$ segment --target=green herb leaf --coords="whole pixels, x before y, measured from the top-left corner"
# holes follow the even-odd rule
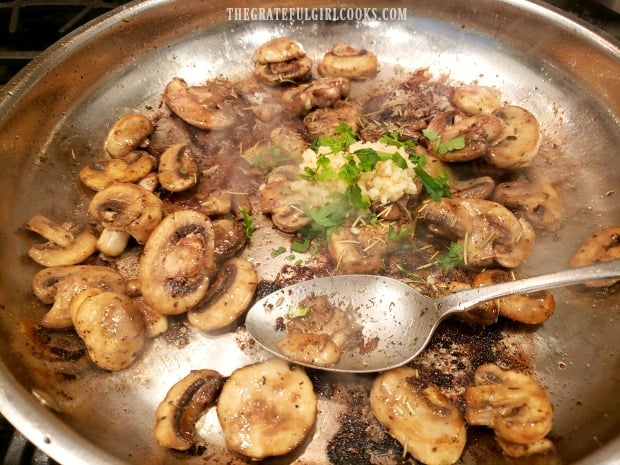
[[[400,141],[398,131],[392,130],[389,134],[385,134],[380,137],[379,141],[386,144],[395,146],[401,148],[409,149],[411,150],[415,148],[415,143],[411,140]]]
[[[408,236],[410,232],[408,228],[404,228],[399,231],[398,231],[394,228],[392,224],[390,224],[388,228],[388,240],[395,242],[399,242],[400,241],[404,238]]]
[[[362,195],[361,188],[357,184],[348,186],[345,193],[352,206],[357,209],[362,211],[366,210],[370,208],[370,201],[367,197]]]
[[[448,141],[440,144],[437,150],[437,153],[444,154],[452,151],[459,150],[465,148],[465,140],[463,136],[458,136]]]
[[[291,252],[302,253],[307,253],[310,248],[311,240],[308,238],[304,238],[304,240],[300,242],[301,241],[292,241],[290,248]]]
[[[442,267],[446,269],[454,268],[462,262],[464,258],[464,249],[463,245],[453,242],[452,242],[447,252],[437,256],[437,260]]]
[[[249,215],[246,208],[242,207],[240,210],[243,216],[243,221],[245,226],[244,230],[246,235],[248,239],[251,239],[256,229],[254,225],[254,221],[253,217]]]
[[[286,248],[282,246],[278,247],[278,248],[271,251],[271,257],[274,258],[286,252]]]
[[[308,306],[304,306],[302,307],[296,307],[295,309],[291,309],[287,314],[288,319],[293,319],[307,316],[310,312],[312,307]]]
[[[440,178],[435,178],[428,174],[423,168],[418,165],[413,169],[422,183],[425,189],[434,201],[438,202],[443,197],[450,197],[451,194],[448,183],[449,179],[447,175]]]
[[[422,129],[422,133],[429,141],[434,142],[439,140],[440,139],[440,135],[437,131],[426,129]]]
[[[351,126],[344,122],[340,122],[335,131],[338,135],[336,136],[320,135],[310,147],[317,152],[319,147],[329,147],[332,152],[335,153],[345,150],[350,145],[356,141],[356,137]]]

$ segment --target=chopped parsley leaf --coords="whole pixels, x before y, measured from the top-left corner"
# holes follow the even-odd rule
[[[437,256],[437,260],[442,267],[446,269],[454,268],[462,262],[464,258],[464,249],[463,245],[453,242],[450,245],[450,246],[448,251]]]
[[[254,225],[254,218],[250,215],[249,214],[246,208],[242,207],[240,210],[243,216],[243,220],[245,227],[244,229],[246,237],[251,240],[253,234],[256,230],[256,227]]]

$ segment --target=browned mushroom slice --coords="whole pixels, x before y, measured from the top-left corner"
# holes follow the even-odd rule
[[[510,105],[498,109],[491,114],[501,120],[502,128],[499,134],[491,144],[485,158],[488,163],[496,167],[506,169],[514,169],[527,167],[538,152],[541,138],[539,128],[539,124],[535,116],[527,110],[521,107]]]
[[[419,379],[416,369],[409,367],[401,367],[381,373],[375,380],[370,393],[370,406],[375,417],[386,429],[388,433],[402,445],[405,453],[409,453],[417,460],[428,465],[436,465],[453,464],[461,457],[466,441],[465,423],[459,411],[441,392],[438,388]]]
[[[532,443],[526,444],[518,444],[507,441],[499,436],[496,436],[496,442],[507,456],[515,458],[520,458],[538,454],[546,454],[555,450],[555,446],[551,440],[546,437]]]
[[[168,317],[158,312],[144,302],[144,299],[140,296],[132,299],[135,307],[141,312],[144,320],[146,332],[146,336],[150,338],[154,338],[166,332],[169,328]]]
[[[516,180],[518,181],[505,182],[498,185],[494,190],[492,198],[493,200],[519,212],[535,227],[540,228],[550,228],[557,225],[563,214],[563,203],[560,195],[553,185],[549,182],[545,180],[541,180],[533,182],[526,180]]]
[[[488,199],[492,195],[495,188],[495,180],[489,176],[482,176],[475,178],[456,182],[451,189],[452,197],[459,198],[471,198]]]
[[[215,248],[214,250],[216,262],[221,263],[230,258],[234,257],[246,244],[248,240],[243,223],[232,218],[221,218],[212,220]]]
[[[317,71],[321,76],[334,77],[342,77],[355,80],[361,80],[371,78],[377,74],[378,68],[378,63],[376,55],[369,51],[362,49],[356,49],[344,43],[336,43],[324,56],[323,60],[317,65]]]
[[[229,127],[236,123],[238,119],[234,111],[230,108],[229,101],[235,95],[232,86],[226,81],[217,81],[204,86],[189,86],[183,79],[174,78],[166,86],[163,97],[165,103],[177,116],[189,124],[202,129],[213,130],[221,130]]]
[[[277,343],[277,349],[287,358],[294,361],[320,366],[331,366],[336,364],[340,360],[341,354],[340,347],[334,342],[330,336],[326,334],[304,333],[289,333]]]
[[[471,425],[480,425],[492,427],[497,435],[506,441],[516,444],[532,444],[544,438],[551,431],[553,419],[553,408],[544,391],[539,384],[526,374],[512,370],[504,370],[494,364],[485,364],[476,369],[474,380],[475,385],[467,388],[465,392],[466,420]]]
[[[316,138],[322,135],[336,136],[336,128],[343,121],[352,128],[353,132],[357,132],[358,124],[360,117],[360,112],[358,107],[346,101],[339,101],[329,108],[319,108],[309,113],[304,117],[303,122],[311,137]]]
[[[302,82],[308,79],[311,73],[312,61],[306,54],[299,42],[287,37],[280,37],[271,40],[260,46],[255,52],[253,56],[255,74],[258,79],[263,82],[270,85],[276,85],[289,82]]]
[[[553,296],[549,291],[544,290],[538,292],[520,295],[514,295],[497,299],[497,306],[499,309],[499,314],[504,317],[527,324],[541,324],[548,320],[554,312],[555,308],[555,300]],[[512,280],[511,274],[503,270],[497,269],[491,270],[484,270],[477,274],[474,279],[473,286],[482,286],[495,284]]]
[[[467,116],[454,111],[445,111],[435,116],[428,125],[428,130],[436,132],[439,136],[439,140],[428,144],[434,148],[435,156],[446,162],[458,162],[469,161],[480,157],[486,153],[490,143],[498,137],[502,129],[502,121],[496,116],[483,114]],[[465,148],[447,151],[440,150],[441,143],[448,142],[458,137],[463,137],[465,142]],[[435,149],[435,145],[440,144]]]
[[[135,307],[131,299],[125,295],[117,292],[96,290],[90,289],[76,296],[74,300],[78,300],[72,315],[73,324],[78,334],[83,340],[92,361],[100,368],[110,371],[120,371],[130,366],[137,359],[144,345],[145,337],[145,326],[142,314]],[[79,298],[82,294],[86,294],[83,298]]]
[[[167,393],[165,399],[158,405],[155,415],[155,424],[154,431],[155,437],[159,444],[165,447],[181,451],[188,450],[195,442],[195,423],[206,409],[214,405],[224,382],[223,377],[216,371],[208,369],[192,371],[184,378],[173,385]]]
[[[281,150],[291,159],[297,163],[302,162],[302,153],[310,146],[308,144],[298,130],[291,129],[285,126],[280,126],[271,131],[270,136],[270,140],[273,145]]]
[[[42,318],[42,325],[48,328],[59,329],[71,327],[73,323],[70,314],[70,306],[74,297],[87,289],[94,288],[106,291],[112,291],[124,294],[126,287],[124,279],[119,272],[109,267],[83,265],[85,266],[60,267],[48,268],[38,273],[33,280],[33,288],[35,295],[40,296],[42,301],[48,302],[50,297],[53,296],[53,304],[51,308]]]
[[[341,227],[335,230],[329,237],[328,248],[338,270],[343,273],[376,274],[385,268],[384,259],[398,248],[398,243],[388,239],[388,225],[381,224],[377,226],[364,225],[353,232],[350,227]]]
[[[582,244],[572,257],[569,263],[569,267],[577,267],[584,266],[600,262],[612,260],[620,258],[620,225],[601,227],[589,236]],[[589,287],[608,287],[613,285],[619,281],[618,279],[603,280],[592,281],[585,284]]]
[[[498,89],[491,87],[476,85],[464,85],[455,89],[453,94],[451,100],[455,107],[461,111],[469,115],[481,114],[482,113],[487,114],[491,113],[501,106],[501,94]]]
[[[33,260],[42,265],[47,267],[66,266],[75,265],[82,262],[96,251],[97,236],[89,225],[65,227],[57,224],[42,215],[36,215],[27,222],[26,228],[43,236],[48,242],[41,244],[35,244],[29,249],[28,254]]]
[[[196,306],[206,294],[215,269],[214,238],[212,224],[208,217],[194,210],[179,210],[165,217],[153,232],[146,243],[139,264],[138,276],[141,293],[146,303],[159,312],[165,314],[180,314]]]
[[[224,435],[226,444],[229,449],[255,460],[261,460],[267,457],[284,455],[292,451],[304,441],[315,423],[317,412],[317,397],[314,392],[312,382],[301,367],[292,366],[280,359],[274,358],[266,361],[243,367],[234,371],[225,383],[218,399],[217,413]]]
[[[120,158],[126,156],[143,144],[153,131],[154,127],[150,120],[146,116],[139,114],[129,114],[120,118],[113,126],[109,132],[105,142],[105,149],[112,158]]]
[[[88,209],[89,216],[107,229],[114,231],[123,231],[128,233],[136,239],[140,244],[144,244],[163,216],[163,202],[155,195],[139,186],[129,183],[118,183],[110,186],[95,194],[90,203]]]
[[[180,192],[189,189],[198,183],[198,165],[189,146],[185,144],[174,144],[165,151],[160,157],[158,170],[160,183],[163,188],[172,192]]]
[[[306,53],[300,43],[293,39],[288,37],[278,37],[268,41],[257,48],[253,55],[253,61],[257,63],[263,64],[283,62],[304,57]]]
[[[286,90],[282,93],[281,99],[282,107],[287,111],[295,115],[299,115],[304,114],[314,108],[324,108],[333,106],[335,103],[348,97],[350,90],[350,80],[343,78],[327,78],[307,84],[303,84]]]
[[[114,183],[123,182],[134,183],[139,181],[149,174],[153,168],[154,164],[154,160],[147,152],[139,150],[134,150],[122,158],[118,158],[90,164],[85,166],[80,170],[79,175],[82,182],[92,190],[99,191]]]
[[[258,277],[252,264],[244,258],[236,257],[230,259],[223,263],[205,298],[195,307],[188,312],[188,321],[193,325],[203,330],[210,331],[221,329],[235,322],[248,308],[254,296],[258,282]]]
[[[495,262],[503,266],[512,268],[518,266],[524,262],[530,254],[535,244],[535,233],[531,225],[522,218],[518,218],[507,208],[493,201],[482,199],[451,199],[443,198],[438,202],[427,202],[418,210],[418,218],[423,221],[432,232],[442,237],[462,243],[464,248],[464,262],[466,266],[477,268],[489,266]]]

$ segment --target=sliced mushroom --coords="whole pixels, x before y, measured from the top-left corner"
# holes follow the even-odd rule
[[[110,371],[120,371],[130,366],[138,357],[144,345],[145,337],[145,327],[142,315],[134,306],[132,300],[124,294],[110,291],[102,291],[88,294],[75,311],[72,319],[75,329],[84,342],[91,360],[100,368]]]
[[[357,132],[358,124],[360,117],[360,112],[358,107],[346,101],[339,101],[329,108],[321,108],[314,110],[306,115],[303,120],[304,125],[308,131],[309,135],[315,139],[321,135],[327,135],[332,136],[336,135],[336,127],[343,121],[353,129],[353,132]]]
[[[525,180],[516,180],[518,181],[505,182],[498,185],[494,190],[492,198],[493,200],[519,212],[535,227],[540,228],[551,228],[558,224],[563,214],[563,203],[560,195],[556,189],[550,182],[543,180],[532,182]]]
[[[283,108],[290,113],[294,115],[300,115],[306,113],[314,108],[325,108],[333,106],[335,103],[348,97],[350,90],[350,80],[343,78],[327,78],[290,88],[284,91],[281,96],[281,103]]]
[[[154,338],[165,333],[169,329],[168,317],[158,312],[144,302],[143,297],[135,297],[133,300],[134,305],[142,314],[145,324],[146,336],[150,338]]]
[[[143,245],[163,217],[163,202],[155,195],[139,186],[129,183],[118,183],[110,186],[96,193],[89,204],[88,213],[91,218],[101,224],[104,228],[114,231],[123,231],[128,233]]]
[[[299,82],[305,81],[311,76],[312,59],[306,55],[301,44],[291,38],[283,37],[273,39],[262,45],[256,50],[253,56],[255,76],[261,81],[269,85],[277,85],[282,83]]]
[[[467,116],[454,111],[447,111],[437,114],[431,121],[426,129],[436,132],[439,136],[439,140],[428,144],[434,148],[435,156],[446,162],[460,162],[469,161],[480,157],[486,153],[489,146],[500,135],[502,128],[502,123],[500,119],[493,115],[480,114],[471,116]],[[458,137],[463,137],[465,141],[465,148],[446,151],[441,150],[441,143],[446,143]]]
[[[243,224],[233,218],[222,218],[212,220],[212,224],[214,235],[214,251],[216,262],[221,263],[230,258],[234,257],[246,244],[248,240]]]
[[[53,304],[51,308],[42,318],[42,325],[48,328],[59,329],[72,327],[70,311],[71,302],[76,295],[90,288],[95,288],[106,291],[112,291],[124,294],[126,287],[123,276],[117,271],[109,267],[85,265],[81,266],[59,267],[48,268],[37,273],[33,281],[33,289],[36,295],[47,304],[53,295]]]
[[[260,64],[278,63],[301,58],[307,55],[301,44],[292,38],[286,37],[278,37],[268,41],[257,48],[253,55],[253,61]]]
[[[178,314],[183,313],[197,305],[206,294],[215,270],[214,239],[212,224],[208,217],[194,210],[179,210],[165,217],[153,232],[146,243],[139,264],[138,276],[141,293],[146,303],[157,311],[163,314]]]
[[[401,367],[381,373],[374,381],[370,394],[370,406],[375,417],[386,429],[388,433],[402,445],[405,453],[409,453],[417,460],[427,465],[438,465],[453,464],[461,457],[466,441],[465,423],[458,409],[441,392],[438,388],[419,379],[417,370],[410,367]]]
[[[485,327],[497,323],[499,316],[499,306],[496,301],[491,300],[477,305],[464,312],[455,314],[455,318],[465,322],[473,327]],[[446,283],[445,290],[451,293],[466,289],[470,289],[477,284],[471,284],[464,282],[454,280]]]
[[[217,407],[217,415],[223,431],[226,444],[229,449],[255,460],[261,460],[267,457],[284,455],[292,451],[304,441],[315,423],[317,412],[317,397],[314,392],[312,382],[301,367],[291,366],[281,359],[274,358],[266,361],[243,367],[234,371],[225,383],[219,397]]]
[[[332,339],[328,334],[304,333],[292,333],[287,335],[279,341],[276,346],[279,351],[287,358],[294,361],[320,366],[331,366],[336,364],[340,360],[341,354],[340,348]]]
[[[88,274],[92,271],[100,271],[104,273],[112,273],[114,277],[118,277],[122,281],[122,276],[112,268],[102,266],[84,265],[74,265],[72,266],[62,266],[45,268],[37,272],[34,276],[32,282],[32,289],[35,296],[43,303],[48,304],[52,304],[57,295],[58,289],[64,279],[71,274]]]
[[[206,409],[214,405],[224,382],[224,378],[216,371],[208,369],[193,370],[185,377],[173,385],[167,393],[165,399],[158,405],[155,415],[155,424],[154,431],[155,437],[159,444],[168,448],[184,451],[190,449],[195,442],[195,423]]]
[[[189,86],[182,78],[174,78],[169,82],[164,91],[163,100],[173,113],[189,124],[202,129],[213,130],[222,130],[230,127],[239,121],[237,117],[230,107],[229,100],[235,98],[235,93],[228,81],[217,81],[204,86]]]
[[[258,282],[258,277],[253,265],[247,260],[236,256],[223,263],[217,275],[203,300],[188,312],[188,320],[192,325],[207,331],[219,330],[235,322],[248,308],[254,296]]]
[[[551,431],[553,419],[553,408],[544,391],[539,384],[526,374],[512,370],[504,370],[493,364],[484,364],[476,369],[474,377],[475,385],[467,388],[465,392],[465,414],[467,422],[471,425],[481,425],[493,428],[497,436],[508,442],[525,445],[535,443],[545,437]]]
[[[484,114],[490,114],[501,106],[501,93],[498,89],[491,87],[476,85],[464,85],[455,89],[451,100],[455,107],[461,111],[469,115]]]
[[[396,227],[393,223],[385,224],[381,222],[378,226],[364,225],[354,229],[345,226],[337,229],[330,235],[328,242],[328,248],[333,259],[336,263],[336,269],[342,273],[374,274],[383,270],[385,265],[384,260],[387,256],[398,249],[398,242],[389,240],[388,235],[389,226]]]
[[[485,158],[486,162],[493,166],[504,169],[514,169],[527,167],[538,152],[541,138],[539,128],[539,124],[535,116],[527,110],[521,107],[510,105],[498,109],[491,114],[502,121],[502,130],[491,144]]]
[[[526,444],[518,444],[512,443],[498,436],[497,435],[496,442],[507,456],[515,458],[520,458],[538,454],[545,454],[555,450],[555,446],[551,440],[546,437],[532,443]]]
[[[139,181],[148,175],[154,167],[154,160],[147,152],[140,150],[134,150],[127,155],[121,158],[116,158],[84,166],[79,172],[79,176],[81,180],[86,186],[95,191],[99,191],[114,183],[134,183]]]
[[[451,189],[452,198],[472,198],[487,199],[491,197],[495,188],[495,181],[489,176],[483,176],[475,178],[456,182]],[[504,203],[497,200],[495,200],[502,204]]]
[[[451,199],[443,198],[438,202],[427,202],[418,210],[418,218],[424,221],[433,233],[451,240],[456,240],[464,245],[464,262],[466,266],[477,268],[489,266],[495,262],[503,266],[512,268],[521,265],[527,258],[535,245],[535,233],[531,225],[525,220],[517,217],[505,207],[493,201],[482,199]]]
[[[162,187],[167,190],[173,192],[180,192],[189,189],[198,183],[198,164],[195,159],[190,146],[186,144],[174,144],[165,151],[160,157],[158,170],[159,180]]]
[[[66,266],[75,265],[82,262],[96,251],[97,236],[92,228],[88,225],[74,225],[70,227],[58,225],[42,215],[35,215],[26,224],[26,228],[43,236],[48,242],[41,244],[35,244],[29,249],[28,254],[34,261],[46,267]]]
[[[324,56],[323,60],[317,65],[317,71],[321,76],[332,77],[343,77],[348,79],[361,80],[371,78],[377,74],[378,68],[378,62],[375,54],[363,49],[356,49],[344,43],[336,43]]]
[[[504,297],[496,300],[500,315],[515,321],[528,324],[541,324],[548,320],[554,312],[555,308],[555,300],[552,294],[545,290],[533,293]],[[477,274],[472,285],[475,287],[495,284],[509,281],[513,279],[510,273],[499,269],[484,270]]]
[[[311,219],[297,204],[290,204],[286,205],[280,205],[274,208],[271,214],[271,219],[274,225],[281,231],[288,233],[293,233],[298,231],[303,227],[311,223]]]
[[[140,114],[129,114],[120,118],[113,126],[107,136],[105,143],[105,149],[112,158],[120,158],[128,155],[142,145],[154,130],[154,127],[149,118]]]
[[[302,154],[309,146],[299,131],[285,126],[279,126],[271,131],[270,136],[270,140],[273,145],[283,151],[291,159],[295,162],[298,163],[302,161]]]
[[[579,267],[620,258],[620,225],[614,225],[600,228],[589,236],[575,253],[572,257],[569,263],[569,267]],[[592,281],[585,284],[589,287],[608,287],[613,285],[619,281],[618,279],[603,280]]]

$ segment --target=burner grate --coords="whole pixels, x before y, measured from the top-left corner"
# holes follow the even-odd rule
[[[29,61],[69,32],[100,15],[126,3],[129,0],[15,0],[4,2],[0,1],[0,85],[4,84]]]

